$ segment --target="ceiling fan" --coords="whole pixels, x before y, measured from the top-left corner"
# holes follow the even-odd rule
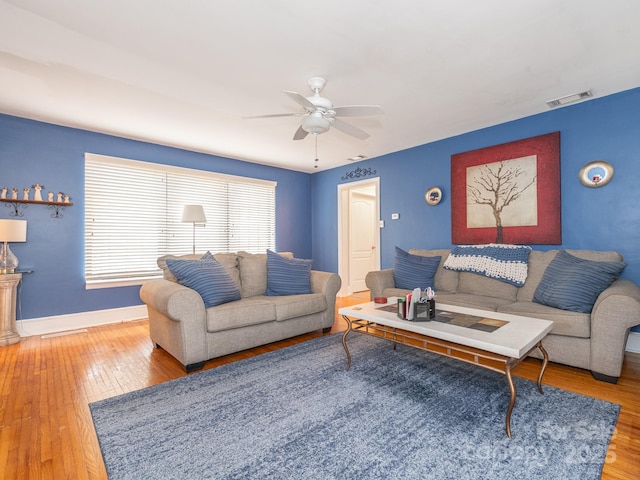
[[[313,77],[308,80],[309,86],[314,93],[312,96],[306,97],[298,93],[290,91],[283,91],[287,96],[304,108],[302,112],[263,115],[247,117],[251,119],[293,116],[302,117],[301,124],[293,136],[293,140],[302,140],[310,133],[316,135],[327,132],[332,126],[342,132],[360,139],[366,139],[371,135],[350,123],[345,122],[337,117],[350,117],[374,115],[384,113],[379,105],[353,105],[334,107],[330,100],[319,95],[326,84],[326,79],[319,77]]]

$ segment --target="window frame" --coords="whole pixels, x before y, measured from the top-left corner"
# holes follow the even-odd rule
[[[85,157],[85,210],[84,277],[86,290],[139,285],[151,279],[163,277],[156,263],[158,257],[165,254],[183,255],[192,253],[193,224],[181,222],[182,207],[186,204],[203,204],[207,218],[204,228],[196,225],[196,253],[203,253],[208,249],[217,254],[234,245],[234,251],[244,250],[253,253],[263,253],[267,248],[275,250],[276,236],[276,192],[277,182],[170,165],[96,154],[86,152]],[[128,274],[109,259],[112,251],[120,261],[127,262],[125,257],[132,256],[134,265]],[[127,222],[134,220],[136,228],[143,227],[125,242],[127,246],[117,245],[131,235],[126,228]],[[260,241],[249,244],[254,232],[253,225],[257,217]],[[137,254],[131,254],[131,247],[139,239],[153,245],[136,246]],[[132,190],[131,178],[139,179],[140,192]],[[246,244],[232,243],[235,232]],[[145,211],[142,200],[136,203],[136,198],[144,200],[153,207]],[[114,265],[117,271],[108,273],[103,270]],[[243,211],[233,205],[250,205]],[[201,244],[213,245],[201,252]],[[131,175],[121,175],[122,169],[129,170]],[[164,186],[154,184],[164,178]],[[135,211],[139,202],[141,211]],[[142,269],[136,270],[136,266],[143,265]],[[150,264],[152,256],[154,269]],[[123,258],[117,257],[119,251]],[[256,198],[251,198],[252,191]],[[199,188],[189,189],[195,185]]]

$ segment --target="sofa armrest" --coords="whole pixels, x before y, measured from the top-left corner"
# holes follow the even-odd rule
[[[387,288],[395,288],[395,281],[393,275],[393,269],[386,269],[367,273],[365,280],[366,285],[370,291],[370,300],[374,300],[374,298],[383,295],[383,291]]]
[[[640,324],[640,288],[634,282],[624,279],[618,279],[598,297],[591,314],[591,359],[592,371],[613,377],[619,377],[621,370],[626,344],[630,328]],[[602,371],[601,365],[606,365],[606,371]]]
[[[144,283],[140,290],[140,298],[146,305],[163,314],[172,320],[179,321],[191,318],[204,318],[205,310],[204,303],[201,297],[196,291],[172,281],[161,279],[156,279]]]
[[[195,370],[209,357],[206,339],[206,312],[203,300],[196,291],[172,281],[159,279],[145,282],[140,289],[140,297],[147,307],[149,322],[149,332],[151,340],[155,346],[163,348],[181,363],[187,371]]]
[[[326,328],[330,327],[333,323],[335,318],[336,302],[336,296],[341,287],[341,279],[339,275],[335,273],[311,270],[310,275],[311,288],[313,293],[321,293],[326,297],[327,309],[325,312],[325,320]]]
[[[341,286],[341,278],[335,273],[312,270],[311,269],[310,276],[311,289],[313,293],[321,293],[328,297],[332,296],[334,299]]]

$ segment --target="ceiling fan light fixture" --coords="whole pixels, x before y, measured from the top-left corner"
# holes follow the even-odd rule
[[[314,134],[319,134],[324,133],[329,130],[331,123],[330,119],[324,118],[319,112],[315,112],[303,118],[301,122],[303,129],[309,133]]]
[[[315,93],[309,97],[305,97],[296,92],[284,90],[283,93],[296,103],[303,108],[303,112],[291,113],[281,113],[253,116],[244,118],[288,117],[286,116],[301,117],[301,122],[293,136],[294,141],[302,140],[310,134],[316,135],[324,133],[333,128],[353,137],[363,140],[367,139],[370,135],[358,127],[342,120],[338,117],[354,117],[383,114],[380,105],[349,105],[334,107],[330,100],[319,94],[327,82],[323,77],[312,77],[309,81],[309,86]]]

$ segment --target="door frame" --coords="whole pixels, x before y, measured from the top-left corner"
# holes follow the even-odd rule
[[[348,279],[349,265],[348,235],[349,235],[348,223],[349,201],[349,193],[353,190],[359,190],[365,187],[374,186],[375,195],[374,195],[376,219],[374,239],[375,252],[374,256],[375,264],[375,270],[379,270],[380,266],[380,227],[379,223],[380,215],[380,177],[372,178],[338,185],[337,193],[338,195],[338,273],[342,279]],[[337,296],[342,297],[350,295],[353,293],[347,284],[349,282],[343,282],[340,290]]]

